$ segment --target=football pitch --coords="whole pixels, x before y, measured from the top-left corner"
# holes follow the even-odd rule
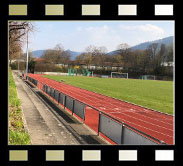
[[[172,81],[140,80],[133,79],[105,78],[88,77],[76,76],[58,76],[44,75],[44,77],[68,84],[81,88],[95,92],[112,97],[149,108],[155,110],[173,115],[173,83]]]

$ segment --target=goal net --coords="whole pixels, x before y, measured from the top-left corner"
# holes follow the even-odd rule
[[[128,73],[124,73],[116,72],[111,72],[111,78],[124,78],[128,79]]]
[[[155,78],[155,75],[143,75],[142,74],[141,79],[146,80],[155,80],[156,76]]]

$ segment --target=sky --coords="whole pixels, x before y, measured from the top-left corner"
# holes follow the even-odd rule
[[[92,45],[99,47],[101,46],[105,46],[108,52],[116,50],[117,46],[122,43],[126,43],[131,46],[134,46],[143,42],[155,40],[170,36],[174,36],[174,21],[34,21],[33,23],[35,26],[35,31],[29,35],[29,50],[32,51],[46,49],[50,49],[54,48],[57,44],[61,44],[65,50],[69,49],[73,51],[77,51],[80,52],[84,51],[87,46]],[[23,50],[26,51],[26,45]]]

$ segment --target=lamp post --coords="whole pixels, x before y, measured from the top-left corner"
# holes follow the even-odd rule
[[[27,79],[28,69],[28,30],[27,33],[27,51],[26,49],[27,55],[26,68],[26,77]]]

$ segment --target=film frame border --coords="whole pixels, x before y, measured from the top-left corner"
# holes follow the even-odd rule
[[[81,152],[84,150],[101,150],[101,160],[99,165],[103,163],[108,163],[110,160],[102,160],[107,158],[107,153],[113,152],[116,156],[111,158],[113,158],[114,163],[119,164],[121,163],[117,157],[119,157],[119,150],[138,150],[138,158],[136,162],[140,164],[147,163],[150,161],[156,165],[160,162],[156,161],[156,151],[167,150],[174,151],[173,155],[174,157],[172,163],[178,163],[178,157],[176,157],[177,153],[181,151],[178,147],[177,143],[179,143],[178,135],[174,137],[176,141],[175,145],[170,145],[156,146],[155,145],[151,146],[142,146],[144,145],[136,146],[121,145],[109,146],[105,146],[103,145],[99,146],[91,145],[93,146],[88,145],[80,146],[76,145],[76,146],[69,145],[47,146],[45,145],[41,146],[37,145],[25,146],[20,146],[4,145],[5,151],[4,155],[1,150],[0,155],[5,156],[5,158],[0,157],[0,160],[6,159],[7,165],[31,165],[37,163],[48,165],[54,164],[52,162],[48,164],[45,161],[45,156],[46,150],[64,150],[65,157],[64,160],[65,165],[70,164],[70,160],[69,155],[76,154],[74,158],[76,162],[81,163]],[[170,1],[172,2],[167,4],[173,4],[174,12],[172,16],[164,16],[166,15],[161,16],[149,15],[146,17],[144,17],[144,12],[138,12],[142,9],[142,5],[141,7],[138,6],[142,3],[138,2],[137,11],[137,15],[128,17],[124,16],[120,16],[116,15],[116,10],[112,15],[112,17],[106,14],[106,10],[104,10],[105,3],[103,2],[100,3],[101,7],[101,14],[99,17],[91,16],[85,16],[79,15],[79,9],[77,13],[76,19],[83,20],[106,20],[150,20],[171,20],[175,21],[175,2]],[[30,7],[35,5],[28,0],[28,16],[8,16],[4,21],[12,20],[16,19],[21,20],[36,20],[36,18],[43,20],[60,20],[58,21],[67,20],[71,20],[69,21],[76,20],[72,16],[70,12],[67,13],[67,8],[65,14],[61,17],[56,16],[52,17],[48,16],[44,16],[43,12],[42,10],[38,16],[30,12]],[[16,163],[16,161],[9,161],[9,156],[8,153],[13,150],[26,150],[28,153],[28,161],[25,161]],[[153,156],[148,156],[144,161],[143,155],[148,151]],[[41,155],[39,161],[35,161],[37,154]],[[175,116],[176,120],[175,123],[178,124],[180,119],[176,118],[176,114]],[[79,3],[74,2],[74,4],[77,4],[77,7],[84,3]],[[68,7],[70,3],[65,3],[64,7]],[[43,4],[39,3],[42,9],[43,9]],[[152,14],[152,5],[150,12],[147,12]],[[150,4],[144,3],[149,7],[152,2]],[[75,153],[70,152],[72,148]],[[7,25],[3,21],[3,26]],[[1,141],[6,139],[2,138],[1,137]],[[157,4],[163,4],[161,3],[154,3]],[[23,2],[21,0],[20,5]],[[38,150],[38,153],[34,153]],[[3,51],[6,53],[8,51]],[[179,135],[182,137],[182,134]],[[5,26],[3,29],[5,30]],[[114,10],[114,4],[113,7]],[[63,3],[64,5],[64,0]],[[128,4],[130,3],[125,3]],[[115,8],[116,9],[116,5]]]

